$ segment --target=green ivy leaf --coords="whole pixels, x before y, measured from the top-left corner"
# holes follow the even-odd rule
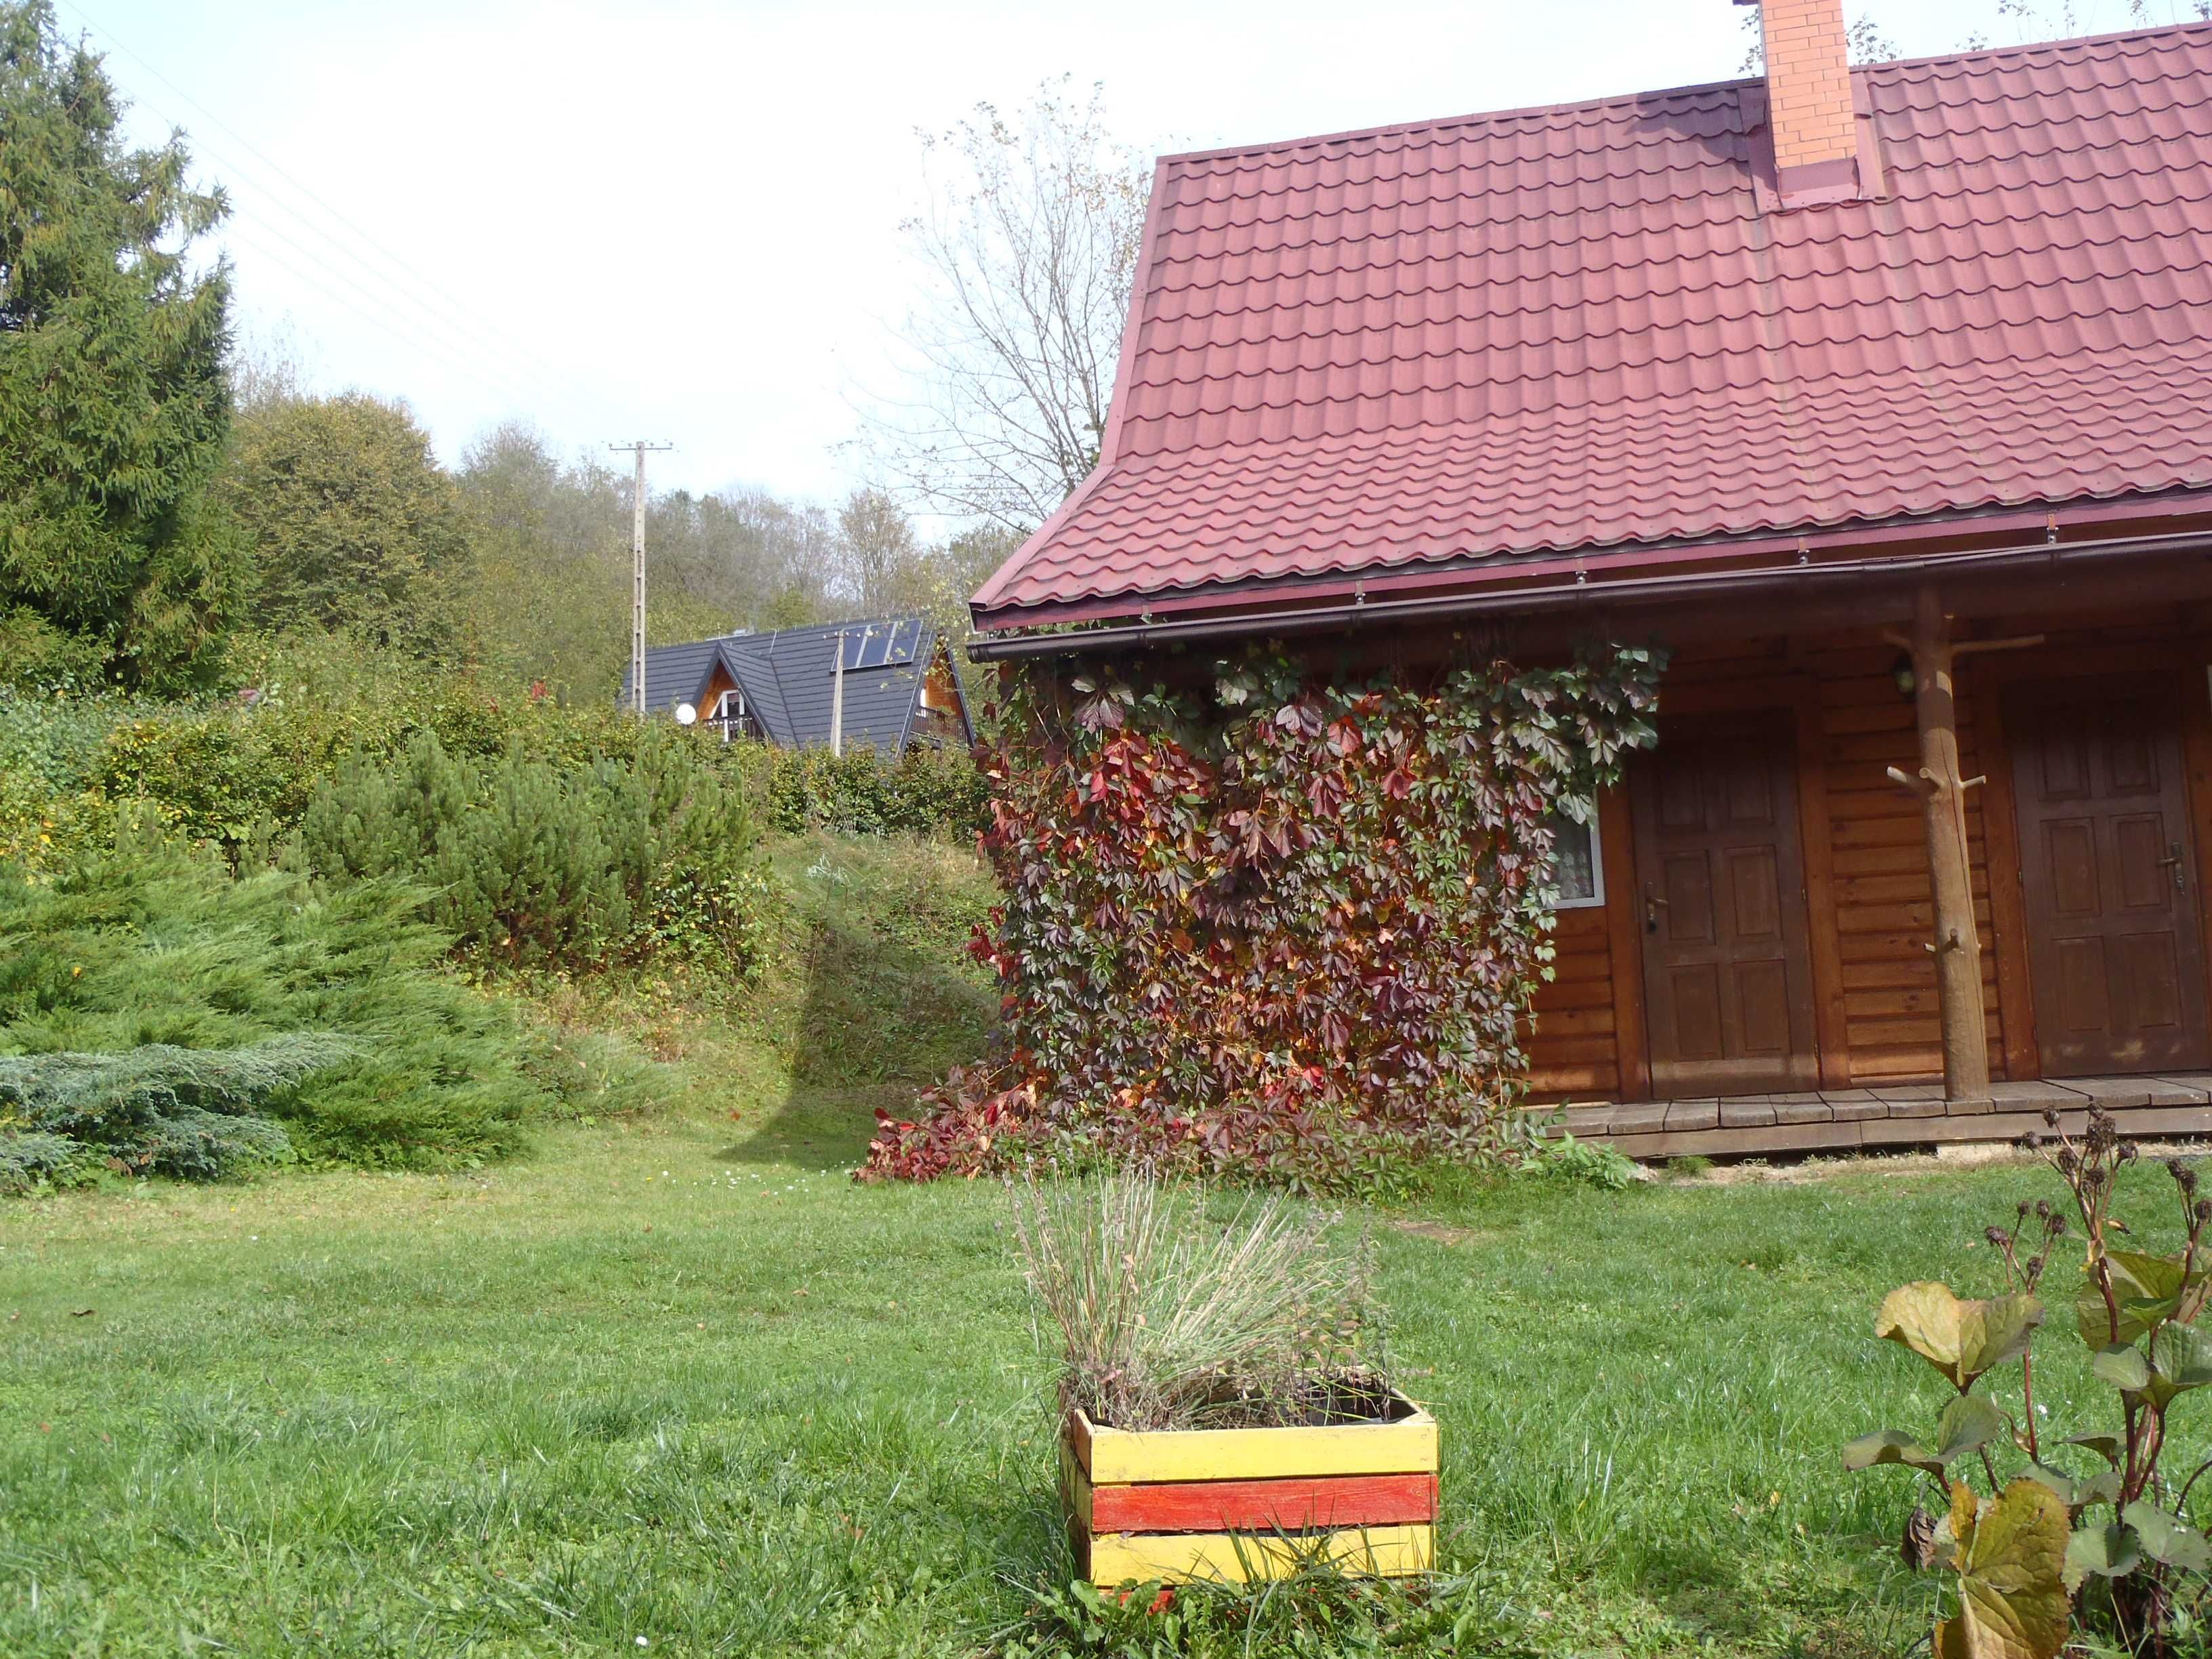
[[[1886,1297],[1876,1318],[1876,1336],[1904,1345],[1928,1361],[1962,1393],[1989,1370],[2024,1352],[2045,1315],[2040,1303],[2033,1297],[2013,1295],[1983,1300],[1961,1300],[1944,1284],[1923,1281],[1900,1287]]]

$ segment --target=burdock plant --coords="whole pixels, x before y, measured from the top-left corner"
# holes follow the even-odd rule
[[[2078,1618],[2136,1655],[2164,1656],[2203,1619],[2212,1544],[2184,1519],[2190,1494],[2210,1459],[2175,1486],[2162,1468],[2170,1411],[2181,1396],[2212,1383],[2212,1340],[2197,1324],[2212,1290],[2203,1246],[2212,1210],[2190,1164],[2168,1163],[2182,1248],[2162,1255],[2126,1245],[2138,1237],[2116,1214],[2118,1175],[2138,1156],[2106,1113],[2093,1107],[2079,1137],[2063,1133],[2057,1112],[2045,1115],[2050,1133],[2025,1139],[2065,1183],[2074,1218],[2046,1203],[2021,1204],[2012,1225],[1986,1231],[2006,1278],[2004,1293],[1984,1300],[1961,1299],[1942,1283],[1909,1284],[1884,1299],[1875,1331],[1925,1358],[1956,1390],[1928,1440],[1893,1429],[1863,1437],[1844,1449],[1847,1469],[1897,1464],[1923,1472],[1936,1502],[1916,1510],[1905,1534],[1907,1561],[1955,1575],[1934,1630],[1935,1656],[2002,1655],[2004,1659],[2054,1659]],[[2080,1228],[2085,1270],[2074,1297],[2075,1330],[2092,1352],[2091,1372],[2114,1392],[2112,1421],[2055,1438],[2039,1428],[2033,1341],[2045,1316],[2039,1292],[2053,1255]],[[2018,1411],[1978,1382],[2019,1361]],[[1989,1495],[1978,1494],[1962,1471],[1978,1466]]]

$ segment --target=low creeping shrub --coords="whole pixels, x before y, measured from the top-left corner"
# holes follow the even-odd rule
[[[559,1111],[577,1066],[562,1064],[514,1007],[487,997],[441,969],[452,939],[422,919],[422,890],[382,878],[318,893],[300,876],[272,871],[235,881],[216,863],[156,842],[35,883],[0,865],[0,1046],[15,1101],[0,1112],[15,1133],[60,1134],[100,1164],[111,1152],[128,1168],[219,1174],[255,1157],[283,1156],[274,1134],[249,1125],[240,1107],[277,1127],[293,1157],[309,1162],[423,1170],[462,1167],[520,1151],[532,1121]],[[53,1177],[52,1146],[12,1143],[7,1158]]]
[[[2060,1435],[2039,1421],[2033,1344],[2046,1312],[2039,1293],[2056,1250],[2072,1241],[2074,1222],[2046,1203],[2021,1203],[2012,1228],[1990,1227],[1985,1236],[2004,1267],[2005,1291],[1989,1299],[1961,1299],[1942,1283],[1913,1283],[1890,1292],[1876,1317],[1876,1334],[1919,1354],[1954,1390],[1929,1437],[1894,1429],[1866,1435],[1844,1449],[1846,1469],[1902,1465],[1925,1476],[1934,1508],[1916,1508],[1905,1529],[1904,1554],[1911,1565],[1944,1572],[1932,1638],[1936,1659],[1991,1653],[2009,1659],[2057,1659],[2076,1622],[2133,1656],[2167,1656],[2203,1634],[2212,1581],[2212,1541],[2185,1520],[2191,1492],[2211,1459],[2177,1484],[2162,1467],[2171,1410],[2184,1395],[2212,1384],[2212,1339],[2198,1325],[2212,1291],[2212,1262],[2204,1251],[2212,1209],[2191,1165],[2170,1163],[2182,1248],[2154,1253],[2114,1212],[2117,1176],[2137,1154],[2104,1111],[2093,1106],[2079,1139],[2059,1132],[2057,1114],[2045,1114],[2051,1136],[2027,1138],[2064,1182],[2085,1252],[2085,1272],[2072,1297],[2073,1328],[2092,1353],[2091,1373],[2112,1391],[2110,1420]],[[2018,1362],[2017,1412],[1990,1381]],[[1989,1491],[1978,1494],[1964,1471],[1978,1466]]]
[[[117,1054],[55,1053],[0,1058],[0,1135],[58,1135],[121,1174],[155,1173],[190,1179],[211,1179],[291,1158],[291,1142],[282,1127],[258,1109],[267,1099],[355,1054],[353,1045],[324,1034],[295,1033],[234,1049],[193,1049],[153,1042]]]
[[[756,751],[740,763],[763,779],[769,815],[777,830],[793,835],[821,829],[848,835],[955,835],[967,838],[981,830],[989,820],[990,783],[966,750],[919,744],[895,757],[866,745],[854,745],[835,756],[825,747],[783,751],[750,744]]]

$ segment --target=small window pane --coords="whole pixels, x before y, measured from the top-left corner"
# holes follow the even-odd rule
[[[1556,811],[1547,820],[1554,835],[1555,879],[1562,908],[1592,906],[1602,902],[1596,825],[1579,823]]]

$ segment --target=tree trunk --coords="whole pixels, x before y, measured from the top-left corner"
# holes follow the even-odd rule
[[[1911,643],[1921,760],[1917,778],[1900,778],[1922,798],[1934,903],[1934,951],[1937,972],[1946,1095],[1954,1103],[1983,1102],[1990,1096],[1979,941],[1972,900],[1965,809],[1965,786],[1959,766],[1952,641],[1939,596],[1931,585],[1917,592]]]

